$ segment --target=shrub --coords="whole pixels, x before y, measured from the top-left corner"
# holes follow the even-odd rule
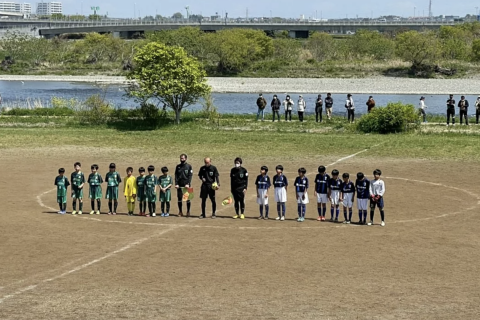
[[[385,107],[377,107],[372,110],[372,112],[361,117],[357,124],[357,129],[362,132],[367,133],[379,133],[383,134],[392,133],[398,133],[408,131],[418,127],[419,123],[419,115],[414,106],[409,104],[406,105],[399,103],[390,103]]]
[[[96,125],[106,124],[110,119],[113,113],[113,109],[99,94],[93,95],[86,99],[83,106],[81,111],[79,112],[80,122],[85,123]]]

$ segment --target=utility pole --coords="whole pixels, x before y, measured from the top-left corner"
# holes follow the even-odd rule
[[[429,17],[431,20],[433,16],[432,9],[432,0],[430,0],[429,3]]]
[[[248,13],[249,15],[248,6],[246,9],[246,19],[248,22]]]
[[[189,21],[190,12],[189,11],[189,6],[188,5],[184,8],[186,9],[187,17],[187,21]]]

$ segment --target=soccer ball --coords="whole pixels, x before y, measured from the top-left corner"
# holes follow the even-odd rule
[[[215,181],[212,185],[212,189],[214,190],[218,190],[218,185]]]

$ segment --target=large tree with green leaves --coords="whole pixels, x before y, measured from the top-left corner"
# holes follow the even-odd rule
[[[398,56],[404,60],[412,63],[412,67],[415,68],[427,62],[433,62],[439,58],[441,51],[441,44],[435,32],[431,31],[422,32],[412,31],[407,31],[396,36],[396,52]]]
[[[175,111],[176,117],[175,123],[180,124],[181,114],[183,109],[195,103],[202,97],[210,92],[210,88],[206,81],[206,72],[196,58],[189,56],[183,48],[168,46],[162,43],[155,42],[151,42],[138,50],[134,57],[134,68],[127,76],[128,79],[135,80],[136,85],[133,85],[129,91],[130,95],[143,102],[153,100],[157,102],[157,106],[161,103]]]

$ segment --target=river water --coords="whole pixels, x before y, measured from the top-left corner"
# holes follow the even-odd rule
[[[51,97],[58,97],[68,99],[73,98],[84,100],[95,93],[104,96],[106,101],[116,108],[135,108],[139,105],[133,100],[126,98],[124,87],[120,85],[103,85],[99,86],[92,83],[33,81],[22,82],[18,81],[0,81],[0,91],[3,107],[26,107],[34,105],[35,101],[40,102],[45,107],[51,106]],[[220,113],[247,114],[255,114],[257,109],[256,104],[257,94],[243,93],[212,93],[214,103]],[[418,106],[420,95],[388,95],[371,93],[373,94],[357,94],[353,96],[356,107],[356,114],[366,113],[367,109],[365,104],[369,95],[373,95],[378,106],[383,106],[390,102],[397,102],[408,103]],[[428,114],[445,114],[445,106],[448,95],[425,95]],[[346,94],[333,94],[334,102],[334,114],[341,115],[345,113],[345,104]],[[317,93],[302,94],[307,103],[307,113],[314,113],[314,106]],[[470,103],[469,114],[475,113],[474,104],[477,96],[465,96]],[[199,104],[189,107],[189,110],[201,110],[203,105]],[[273,94],[263,94],[270,104]],[[298,101],[298,94],[289,93],[294,101]],[[283,101],[286,93],[278,93],[279,98]],[[455,95],[457,101],[461,98]],[[326,94],[322,93],[324,99]],[[267,111],[271,110],[267,106]]]

